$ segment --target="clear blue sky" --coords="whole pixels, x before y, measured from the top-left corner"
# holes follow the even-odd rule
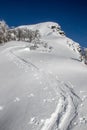
[[[82,46],[87,47],[87,0],[0,0],[0,19],[4,19],[10,27],[11,26],[15,26],[27,24],[33,24],[41,22],[49,21],[53,21],[58,23],[61,25],[62,29],[63,30],[64,30],[67,36],[80,43]]]

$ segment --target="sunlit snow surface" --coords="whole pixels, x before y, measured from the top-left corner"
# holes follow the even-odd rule
[[[46,51],[42,48],[34,50],[30,50],[27,46],[27,43],[23,42],[11,42],[7,43],[3,46],[0,46],[0,130],[72,130],[70,129],[79,130],[87,130],[87,66],[79,60],[79,54],[77,50],[78,44],[74,42],[68,38],[64,36],[56,35],[58,34],[50,29],[51,24],[55,26],[55,23],[49,22],[48,23],[44,23],[36,25],[30,26],[31,29],[39,29],[42,34],[42,40],[47,41],[48,45],[53,47],[52,51]],[[56,26],[60,26],[57,23]]]

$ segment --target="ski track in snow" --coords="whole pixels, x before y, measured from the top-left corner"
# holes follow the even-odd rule
[[[78,105],[80,101],[80,99],[74,92],[74,91],[69,88],[66,84],[62,83],[60,84],[62,84],[60,90],[60,98],[58,102],[58,104],[55,111],[54,112],[48,120],[47,118],[42,128],[40,129],[43,130],[54,130],[55,125],[56,126],[56,130],[69,130],[72,124],[72,123],[76,117],[78,113],[77,108],[78,110]]]
[[[50,76],[53,74],[44,73],[46,72],[40,71],[40,70],[37,66],[32,63],[28,61],[27,61],[19,56],[15,54],[15,53],[10,50],[9,52],[10,54],[8,55],[12,55],[14,56],[18,59],[22,61],[23,63],[27,64],[28,67],[32,66],[35,69],[41,74],[42,73],[46,75],[45,78],[48,78],[50,84],[52,87],[50,80],[51,78],[55,84],[55,81],[57,85],[56,89],[54,86],[53,89],[55,89],[56,95],[58,95],[59,93],[60,96],[57,106],[55,110],[51,115],[50,118],[46,119],[40,129],[41,130],[56,130],[54,129],[59,130],[70,130],[71,126],[72,128],[72,123],[78,114],[78,107],[80,100],[80,99],[75,93],[73,90],[72,86],[70,84],[69,86],[65,83],[62,81],[57,80],[55,76],[54,80],[52,79],[54,78]],[[69,87],[70,86],[72,87]]]

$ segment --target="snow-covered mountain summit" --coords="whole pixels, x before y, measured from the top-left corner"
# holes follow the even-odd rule
[[[2,46],[0,46],[0,130],[72,130],[70,129],[77,130],[87,130],[87,110],[86,112],[87,104],[87,67],[84,63],[80,61],[79,54],[80,45],[67,37],[65,35],[57,23],[50,22],[46,22],[34,25],[28,25],[20,26],[16,28],[9,30],[6,29],[5,36],[11,36],[10,42],[8,42]],[[38,37],[39,31],[41,36]],[[25,34],[29,34],[27,38]],[[7,34],[10,31],[10,35]],[[5,40],[8,38],[6,37]],[[35,30],[40,30],[38,31]]]
[[[38,30],[39,30],[40,34],[41,34],[41,38],[45,40],[46,39],[54,39],[54,38],[59,40],[62,39],[66,40],[65,47],[67,45],[74,50],[77,50],[77,53],[79,51],[80,47],[79,43],[77,43],[65,36],[65,35],[64,31],[61,30],[61,26],[57,23],[53,22],[43,22],[45,23],[41,23],[33,25],[25,25],[17,27],[18,28],[24,29],[28,28],[26,29],[35,30],[33,31]]]
[[[48,35],[53,32],[57,32],[58,34],[59,31],[62,32],[61,29],[60,25],[54,22],[43,22],[45,23],[41,23],[33,25],[29,25],[19,26],[21,28],[26,28],[34,30],[39,30],[41,34],[46,36],[47,35]]]

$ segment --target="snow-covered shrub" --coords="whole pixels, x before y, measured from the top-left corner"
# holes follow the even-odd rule
[[[37,46],[35,45],[31,45],[30,48],[30,50],[36,50],[37,48]]]
[[[85,52],[84,60],[85,59],[84,61],[86,65],[87,63],[87,48],[85,48],[84,50]]]
[[[39,30],[33,30],[35,31],[25,28],[19,28],[21,27],[15,28],[9,28],[5,21],[0,21],[0,43],[4,43],[8,41],[14,40],[21,41],[32,42],[40,39],[40,35]]]
[[[18,41],[22,41],[23,37],[23,30],[21,28],[17,28],[16,32],[16,36]]]
[[[81,48],[83,47],[79,48],[80,58],[81,61],[84,61],[85,64],[87,64],[87,48]]]
[[[52,50],[54,48],[51,46],[49,46],[49,49]]]
[[[16,38],[14,30],[9,29],[7,35],[8,42],[9,41],[16,40]]]
[[[47,48],[48,46],[49,45],[45,42],[46,43],[43,43],[44,48]]]
[[[38,30],[35,30],[35,31],[25,28],[16,28],[16,36],[18,41],[26,41],[31,43],[31,42],[40,38],[40,34]]]
[[[0,43],[3,43],[8,41],[7,36],[9,27],[8,26],[5,21],[0,21]]]
[[[32,42],[35,38],[35,36],[34,31],[30,30],[27,30],[27,34],[29,42]]]

